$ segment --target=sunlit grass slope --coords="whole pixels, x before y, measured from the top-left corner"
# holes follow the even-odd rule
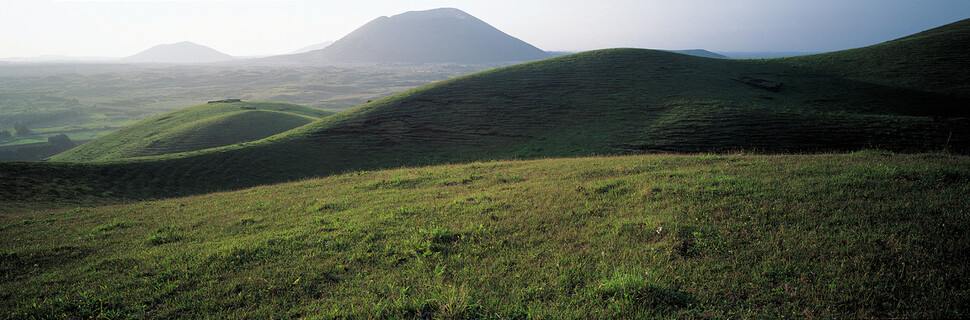
[[[354,173],[232,192],[106,207],[82,207],[21,215],[0,215],[0,318],[351,318],[550,318],[561,319],[670,317],[739,318],[961,318],[970,316],[970,239],[965,231],[970,229],[970,157],[941,154],[893,155],[881,151],[838,155],[763,156],[759,155],[639,156],[487,162]]]
[[[257,140],[304,125],[334,113],[334,112],[285,103],[257,102],[239,102],[235,103],[215,103],[186,108],[147,119],[100,138],[51,158],[56,161],[83,161],[108,160],[186,152]]]

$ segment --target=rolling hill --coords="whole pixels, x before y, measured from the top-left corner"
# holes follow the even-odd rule
[[[121,59],[122,62],[137,63],[175,63],[179,64],[184,63],[192,64],[199,63],[207,63],[229,61],[236,59],[235,57],[222,53],[211,48],[186,41],[177,43],[156,45],[137,54]]]
[[[183,109],[147,119],[52,157],[53,161],[84,161],[107,160],[160,155],[200,150],[257,140],[304,125],[334,113],[298,105],[282,103],[252,102],[237,102],[233,103],[212,103]]]
[[[300,54],[281,57],[276,59],[303,61],[319,63],[494,63],[531,61],[551,57],[551,55],[527,43],[502,32],[482,21],[458,9],[442,8],[433,10],[408,12],[393,16],[377,18],[323,49]]]
[[[957,22],[884,43],[857,49],[813,55],[787,58],[780,60],[784,63],[854,80],[927,92],[935,92],[970,99],[970,58],[970,18]]]
[[[591,155],[681,152],[710,152],[743,150],[774,153],[839,152],[876,148],[899,152],[970,152],[970,114],[963,81],[941,82],[931,90],[917,86],[891,85],[886,81],[868,81],[862,76],[821,71],[834,57],[889,56],[901,50],[893,44],[930,50],[922,58],[930,61],[947,52],[938,43],[959,47],[948,34],[970,32],[963,21],[919,37],[817,57],[767,60],[731,60],[703,58],[661,51],[633,49],[612,49],[574,54],[467,75],[406,91],[259,141],[194,152],[87,165],[51,163],[29,168],[9,163],[6,179],[31,184],[32,193],[55,189],[45,175],[54,174],[70,184],[132,198],[194,194],[359,170],[493,159],[534,158]],[[914,78],[964,78],[970,69],[955,70],[940,64],[926,64]],[[868,70],[869,74],[893,73],[889,70]],[[90,192],[82,187],[67,194]],[[3,197],[18,198],[24,195],[12,194]],[[917,59],[909,62],[919,65],[924,61]],[[900,78],[892,83],[908,83]]]
[[[712,58],[728,58],[727,56],[717,53],[706,50],[700,49],[689,49],[685,50],[666,50],[671,52],[694,56]]]

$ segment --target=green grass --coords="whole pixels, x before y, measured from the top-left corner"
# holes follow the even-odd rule
[[[849,154],[773,156],[733,154],[686,156],[663,155],[486,162],[353,173],[231,192],[120,205],[6,211],[0,218],[0,306],[6,318],[295,318],[406,318],[608,318],[669,317],[770,318],[967,317],[970,295],[968,263],[970,216],[970,157],[942,154],[902,155],[881,151],[866,151]]]
[[[334,113],[334,112],[285,103],[251,102],[207,104],[183,109],[150,118],[50,158],[56,161],[80,161],[109,160],[169,154],[200,150],[257,140],[304,125]]]

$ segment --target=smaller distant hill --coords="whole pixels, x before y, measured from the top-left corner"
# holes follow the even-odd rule
[[[147,119],[52,157],[51,160],[62,161],[85,161],[108,160],[160,155],[200,150],[257,140],[299,127],[333,114],[335,112],[286,103],[256,102],[216,102],[208,104],[186,108]]]
[[[803,56],[817,54],[822,52],[801,52],[793,51],[789,52],[761,51],[752,51],[750,52],[723,52],[728,58],[737,59],[762,59],[777,58],[790,57]]]
[[[278,57],[284,61],[327,63],[490,63],[534,61],[554,56],[506,33],[469,14],[455,8],[441,8],[424,11],[412,11],[389,17],[380,17],[368,23],[323,49],[300,54]]]
[[[132,56],[120,59],[122,62],[139,63],[176,63],[183,64],[221,62],[235,60],[236,58],[208,47],[186,41],[177,43],[157,45]]]
[[[335,42],[331,41],[327,41],[325,42],[316,44],[304,47],[294,51],[290,54],[297,54],[318,50],[323,49],[329,46]]]
[[[720,58],[718,59],[728,58],[727,56],[713,52],[701,49],[690,49],[688,50],[668,50],[666,51],[677,53],[689,55],[694,56],[712,58]]]

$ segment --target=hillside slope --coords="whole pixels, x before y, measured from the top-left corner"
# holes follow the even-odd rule
[[[551,57],[549,54],[523,41],[513,37],[460,10],[451,8],[442,8],[433,10],[408,12],[393,16],[377,18],[323,49],[301,54],[281,57],[286,60],[294,60],[331,63],[488,63],[531,61]]]
[[[892,41],[862,48],[823,54],[786,58],[782,62],[801,67],[812,68],[820,72],[839,75],[850,79],[928,92],[937,92],[970,99],[970,29],[970,18]]]
[[[947,151],[970,153],[970,112],[967,98],[852,79],[840,75],[821,73],[815,68],[793,66],[786,60],[730,60],[702,58],[654,50],[615,49],[581,53],[496,69],[447,80],[397,94],[260,141],[197,152],[119,162],[84,165],[46,164],[35,166],[36,173],[75,170],[60,176],[111,177],[112,181],[132,181],[109,187],[112,192],[129,197],[155,197],[222,190],[357,170],[493,159],[555,157],[597,154],[618,154],[668,152],[714,152],[740,149],[771,153],[846,151],[875,148],[901,152]],[[41,189],[46,178],[24,176],[21,165],[9,163],[9,179],[36,182]],[[921,37],[928,47],[946,38]],[[922,74],[950,74],[927,66]],[[958,88],[962,83],[951,83],[942,88]],[[893,50],[893,46],[883,45],[880,50]],[[961,23],[952,27],[966,31]],[[101,179],[89,183],[101,186]]]
[[[293,104],[257,102],[237,102],[235,103],[215,103],[186,108],[147,119],[52,157],[53,161],[81,161],[110,160],[177,153],[206,149],[257,140],[304,125],[334,113],[330,111],[321,110]]]
[[[963,156],[859,153],[844,155],[760,156],[755,155],[679,156],[660,155],[509,162],[505,161],[356,173],[226,193],[105,207],[75,207],[25,215],[0,215],[0,318],[290,318],[595,318],[961,318],[970,313],[970,236],[966,231],[970,226],[970,158]]]

